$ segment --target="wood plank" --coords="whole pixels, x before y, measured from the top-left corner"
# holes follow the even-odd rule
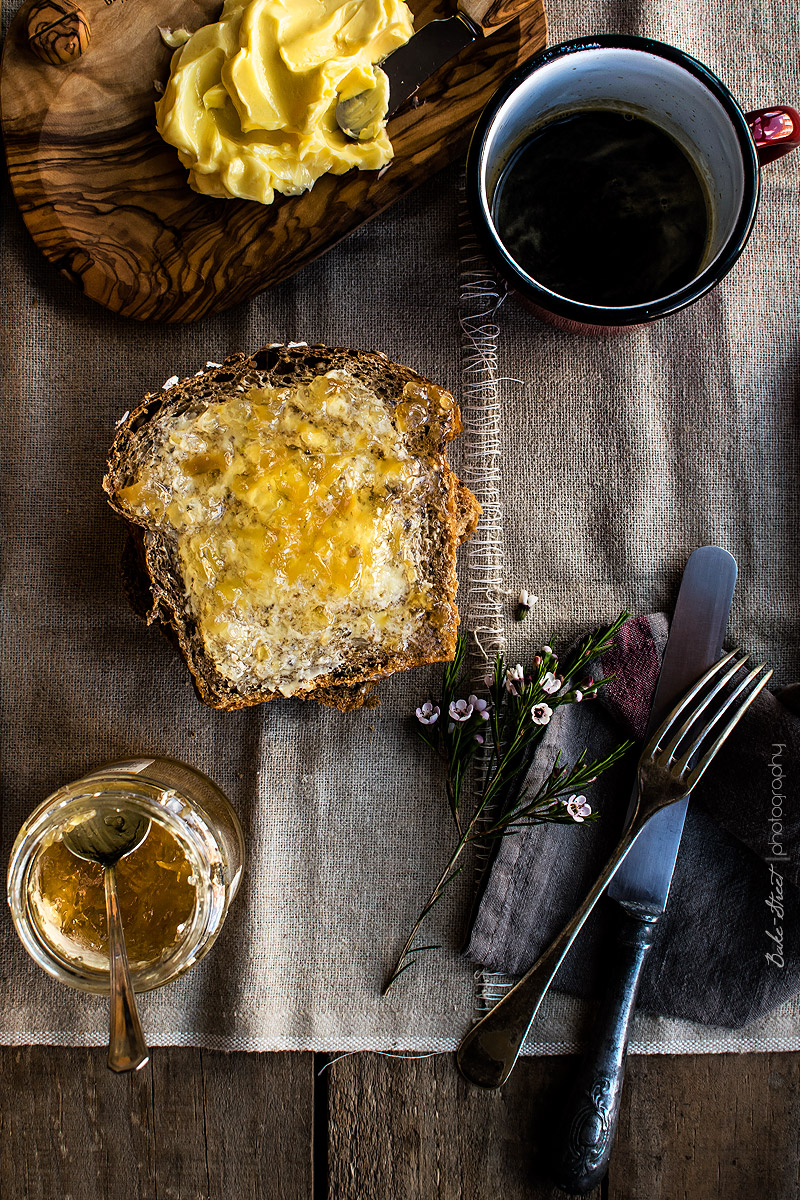
[[[307,1054],[229,1054],[194,1049],[154,1048],[150,1065],[131,1076],[115,1076],[105,1068],[105,1050],[41,1047],[0,1047],[0,1177],[3,1200],[168,1200],[307,1200],[312,1194],[313,1055]]]
[[[314,1055],[305,1053],[237,1054],[201,1051],[209,1196],[223,1200],[309,1200],[313,1190]]]
[[[116,1195],[136,1200],[152,1195],[150,1187],[155,1168],[152,1139],[152,1099],[149,1067],[131,1076],[114,1077],[106,1068],[104,1051],[39,1047],[1,1048],[0,1057],[0,1173],[4,1200],[86,1200],[112,1195],[111,1186],[119,1187]]]
[[[575,1058],[522,1059],[500,1093],[482,1093],[461,1081],[449,1056],[418,1060],[395,1060],[366,1055],[341,1060],[330,1068],[329,1197],[333,1200],[364,1200],[368,1197],[483,1200],[502,1194],[504,1200],[555,1200],[565,1195],[547,1184],[547,1147],[556,1130],[560,1098],[570,1081]],[[800,1054],[637,1056],[629,1060],[619,1133],[607,1182],[592,1194],[592,1199],[643,1200],[751,1200],[755,1196],[792,1200],[800,1194]]]
[[[609,1174],[608,1200],[754,1200],[793,1200],[800,1195],[800,1053],[636,1056],[629,1060],[618,1138]]]
[[[2,60],[2,124],[12,188],[29,231],[44,254],[92,298],[116,312],[143,320],[191,321],[229,307],[286,278],[457,158],[465,149],[480,110],[506,76],[547,42],[543,0],[526,0],[521,16],[487,38],[481,38],[434,74],[388,124],[395,157],[383,171],[350,171],[341,177],[325,176],[300,197],[279,197],[268,207],[252,201],[215,199],[192,192],[176,152],[155,132],[154,81],[164,82],[169,76],[170,52],[160,38],[157,25],[194,30],[218,16],[221,0],[165,0],[157,7],[114,0],[80,0],[92,34],[85,53],[67,65],[53,66],[36,57],[28,44],[29,3],[22,6],[10,23]],[[410,0],[417,28],[453,10],[449,0]]]
[[[419,1059],[397,1059],[355,1054],[329,1067],[329,1117],[328,1196],[333,1200],[384,1200],[487,1200],[500,1196],[506,1200],[563,1200],[563,1194],[546,1182],[543,1163],[549,1136],[549,1119],[554,1097],[563,1092],[571,1077],[574,1059],[555,1057],[522,1060],[503,1089],[498,1092],[483,1092],[466,1083],[456,1070],[452,1055]],[[600,1200],[601,1190],[597,1187],[588,1200]]]

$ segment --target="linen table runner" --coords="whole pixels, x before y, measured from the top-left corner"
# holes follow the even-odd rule
[[[300,340],[381,350],[453,390],[463,403],[466,430],[451,458],[486,507],[482,531],[461,553],[462,614],[488,652],[505,640],[513,655],[528,637],[568,638],[627,606],[640,613],[671,606],[683,564],[695,545],[715,541],[734,552],[741,567],[730,637],[774,663],[779,684],[800,675],[796,468],[800,327],[796,305],[798,155],[765,169],[760,217],[745,256],[719,290],[677,317],[613,342],[569,337],[537,324],[510,299],[493,311],[492,285],[465,236],[459,260],[460,167],[448,170],[285,283],[231,312],[192,326],[141,325],[113,316],[81,297],[32,246],[4,180],[2,246],[4,505],[4,590],[2,863],[25,816],[46,794],[100,762],[142,751],[180,757],[207,772],[227,792],[242,818],[250,856],[243,885],[214,951],[186,977],[142,999],[142,1017],[150,1042],[241,1049],[449,1049],[457,1044],[474,1010],[474,968],[459,956],[469,888],[465,877],[435,910],[426,940],[441,942],[382,1001],[379,984],[449,851],[448,817],[428,757],[408,726],[408,716],[439,679],[435,668],[400,676],[380,686],[381,708],[345,716],[310,705],[278,703],[226,715],[200,705],[177,653],[131,614],[117,575],[123,532],[105,503],[99,481],[116,420],[170,375],[191,375],[210,360],[273,341]],[[769,3],[754,11],[692,3],[676,12],[651,3],[571,5],[550,5],[551,39],[614,29],[672,40],[716,69],[746,107],[800,98],[797,13]],[[0,1041],[98,1045],[106,1038],[106,1002],[58,986],[27,960],[4,905],[0,913]],[[736,1035],[648,1017],[639,1020],[631,1049],[643,1051],[787,1048],[796,1043],[796,1016],[785,1012]],[[539,1016],[530,1048],[546,1052],[573,1049],[581,1036],[583,1005],[553,992]],[[522,585],[541,597],[526,627],[516,629],[503,591]]]

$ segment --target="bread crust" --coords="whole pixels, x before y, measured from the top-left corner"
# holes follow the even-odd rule
[[[240,688],[220,673],[204,646],[192,614],[182,575],[176,537],[130,510],[118,494],[135,480],[138,472],[157,455],[163,428],[177,415],[201,413],[209,404],[254,387],[299,385],[331,370],[344,370],[369,387],[394,410],[407,383],[429,388],[437,386],[407,367],[393,362],[380,353],[291,343],[263,347],[251,355],[236,354],[190,378],[175,382],[148,396],[119,423],[109,454],[103,485],[112,508],[129,524],[130,535],[123,562],[123,575],[133,608],[149,623],[158,623],[187,661],[199,698],[214,708],[233,710],[273,700],[280,692],[256,687]],[[481,513],[480,504],[447,464],[446,444],[463,429],[455,400],[446,393],[452,403],[441,418],[405,435],[408,451],[423,458],[431,469],[430,527],[434,534],[426,570],[435,582],[437,603],[433,620],[426,622],[418,640],[409,650],[386,656],[359,653],[347,667],[315,678],[298,696],[346,711],[378,702],[371,693],[380,678],[416,666],[453,659],[457,625],[455,555],[458,545],[472,535]]]

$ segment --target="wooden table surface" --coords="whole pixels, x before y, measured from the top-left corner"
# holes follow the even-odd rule
[[[370,1054],[353,1055],[327,1065],[331,1056],[302,1053],[248,1054],[174,1048],[155,1048],[149,1065],[133,1076],[116,1077],[106,1069],[103,1049],[0,1047],[0,1200],[400,1200],[556,1200],[564,1194],[547,1184],[545,1156],[559,1096],[570,1081],[574,1060],[569,1057],[524,1059],[500,1093],[483,1093],[467,1085],[457,1073],[452,1056],[402,1060]],[[800,1054],[772,1053],[734,1055],[634,1056],[629,1061],[618,1136],[608,1178],[589,1200],[796,1200],[800,1195]]]
[[[522,1060],[502,1092],[485,1094],[467,1085],[458,1075],[451,1056],[401,1060],[369,1054],[351,1055],[325,1068],[330,1057],[308,1053],[232,1054],[192,1049],[155,1049],[150,1064],[133,1076],[116,1077],[106,1069],[104,1050],[43,1047],[0,1047],[0,1195],[3,1200],[374,1200],[546,1200],[564,1195],[547,1184],[542,1158],[551,1134],[554,1102],[569,1080],[574,1060],[567,1057]],[[740,1055],[640,1056],[630,1058],[618,1139],[608,1179],[590,1200],[796,1200],[800,1192],[800,1054],[773,1053]]]

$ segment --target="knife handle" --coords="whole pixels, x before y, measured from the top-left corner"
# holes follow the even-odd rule
[[[593,1030],[591,1047],[582,1060],[559,1127],[567,1140],[560,1146],[552,1177],[557,1186],[568,1193],[585,1194],[597,1186],[607,1171],[616,1133],[624,1075],[630,1024],[633,1014],[643,966],[655,936],[658,916],[638,914],[624,907],[616,936],[615,955],[609,973],[609,983]]]
[[[506,25],[530,7],[532,0],[458,0],[457,8],[479,27],[485,35],[490,33],[495,29]]]

